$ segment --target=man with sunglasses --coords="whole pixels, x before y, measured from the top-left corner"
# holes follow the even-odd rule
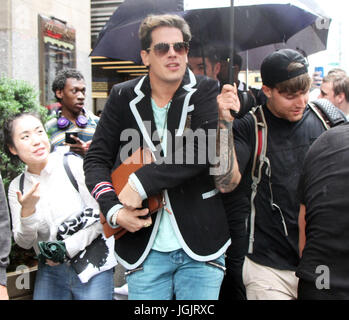
[[[230,242],[224,208],[219,194],[215,187],[208,159],[208,133],[216,133],[218,115],[216,98],[219,92],[217,82],[206,77],[196,77],[187,67],[188,44],[191,38],[189,26],[181,17],[174,15],[147,16],[141,24],[139,32],[141,43],[141,56],[150,73],[146,76],[115,85],[112,90],[95,133],[93,141],[84,162],[87,186],[98,201],[102,212],[112,227],[121,226],[131,231],[116,241],[116,253],[118,260],[127,270],[127,280],[129,288],[129,299],[192,299],[196,300],[217,299],[224,272],[224,254]],[[128,182],[117,197],[111,184],[110,170],[122,161],[126,150],[130,151],[130,146],[135,150],[140,146],[150,148],[156,161],[139,169],[129,176]],[[152,216],[148,216],[148,208],[142,208],[142,200],[162,192],[165,202],[165,206]],[[199,139],[194,138],[200,132]]]

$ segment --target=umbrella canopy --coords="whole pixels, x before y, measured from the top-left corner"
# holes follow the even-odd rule
[[[176,13],[184,17],[188,22],[191,28],[193,36],[193,41],[203,44],[209,43],[215,45],[230,45],[230,11],[228,7],[185,10],[183,0],[125,0],[114,13],[100,34],[91,55],[123,60],[130,60],[140,64],[140,43],[138,37],[138,31],[140,23],[148,14]],[[250,49],[269,44],[284,42],[301,30],[314,23],[318,15],[310,11],[298,1],[280,1],[235,0],[234,13],[235,30],[234,35],[234,46],[238,51]]]
[[[276,50],[285,48],[294,49],[300,51],[303,55],[307,57],[312,54],[319,52],[326,49],[329,30],[331,19],[324,14],[319,8],[316,8],[316,13],[321,15],[315,22],[298,32],[287,40],[288,41],[263,46],[240,52],[239,53],[243,58],[244,61],[241,69],[259,70],[263,60],[267,55]],[[314,3],[307,0],[300,0],[308,5]]]
[[[179,14],[183,13],[183,0],[125,0],[115,11],[100,33],[90,56],[103,56],[114,59],[125,60],[131,60],[138,64],[141,62],[140,53],[141,48],[138,36],[138,32],[141,21],[149,14],[157,14],[174,13]]]

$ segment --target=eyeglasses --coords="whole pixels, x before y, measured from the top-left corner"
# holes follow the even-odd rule
[[[167,54],[170,49],[170,46],[172,46],[175,52],[181,55],[188,53],[189,47],[189,43],[187,42],[177,42],[173,43],[159,43],[153,46],[155,47],[146,49],[147,53],[148,52],[152,49],[153,49],[156,55],[161,56]]]

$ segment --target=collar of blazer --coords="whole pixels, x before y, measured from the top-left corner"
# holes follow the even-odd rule
[[[152,151],[155,152],[156,150],[155,146],[151,138],[156,129],[154,117],[152,111],[150,100],[151,94],[151,90],[149,76],[144,76],[139,80],[134,89],[136,96],[129,104],[130,108],[145,141]],[[188,113],[194,109],[194,106],[189,106],[190,99],[197,89],[193,87],[197,84],[195,76],[188,67],[182,81],[182,82],[172,99],[171,107],[168,114],[167,130],[172,133],[176,132],[176,136],[182,136],[184,131]],[[145,125],[150,122],[151,126]]]

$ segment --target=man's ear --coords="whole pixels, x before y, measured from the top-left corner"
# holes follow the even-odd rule
[[[149,55],[147,51],[145,50],[141,50],[141,57],[143,64],[147,67],[149,67]]]
[[[340,94],[334,96],[334,98],[336,102],[336,106],[342,104],[345,100],[345,94],[346,93],[343,92],[339,93]]]
[[[63,90],[59,89],[58,91],[57,89],[55,93],[58,98],[61,99],[63,98]]]
[[[219,62],[217,62],[214,67],[214,74],[217,76],[219,73],[221,69],[221,63]]]
[[[264,93],[267,98],[271,98],[271,93],[272,89],[269,87],[265,85],[263,85],[262,88],[263,93]]]

